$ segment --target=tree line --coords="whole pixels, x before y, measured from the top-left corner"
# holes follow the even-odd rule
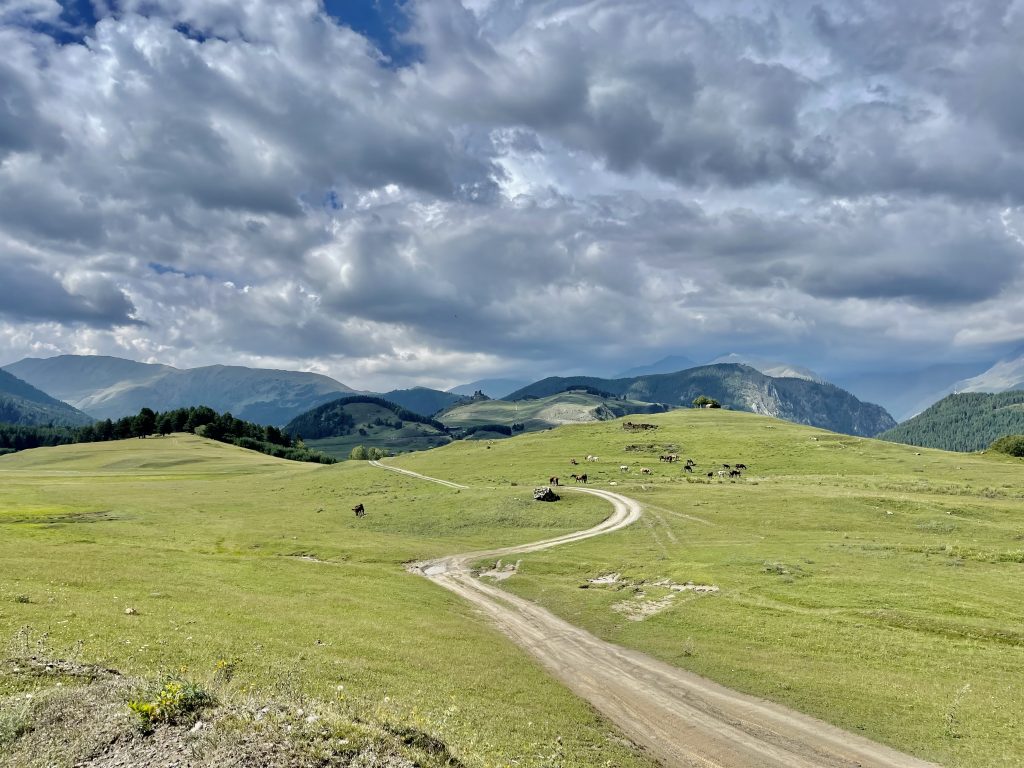
[[[186,432],[284,459],[330,464],[337,460],[305,447],[300,436],[293,437],[274,426],[265,426],[238,419],[228,412],[221,414],[207,406],[196,406],[160,412],[144,407],[135,415],[114,420],[108,419],[81,427],[23,426],[0,424],[0,453],[8,453],[32,448],[148,437],[154,435],[166,435],[176,432]]]

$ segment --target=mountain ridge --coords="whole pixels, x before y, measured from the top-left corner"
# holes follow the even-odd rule
[[[354,392],[351,388],[329,377],[315,373],[221,365],[215,365],[186,369],[107,356],[62,355],[50,358],[27,358],[4,367],[8,371],[44,391],[51,392],[96,418],[118,418],[136,413],[144,406],[161,411],[204,404],[221,412],[230,412],[241,419],[263,424],[282,425],[295,416],[331,399]]]
[[[506,399],[511,400],[548,396],[575,386],[590,387],[633,400],[689,406],[694,398],[703,395],[717,399],[723,406],[762,414],[853,435],[872,436],[895,426],[896,422],[882,406],[862,402],[848,392],[834,385],[797,378],[772,378],[749,366],[737,364],[715,364],[667,374],[657,374],[632,378],[604,379],[597,377],[550,377],[510,394]]]
[[[966,392],[951,394],[912,418],[878,435],[879,439],[923,447],[955,451],[973,451],[986,449],[995,439],[1014,434],[1024,434],[1024,391],[1014,390],[998,393]]]
[[[22,426],[43,426],[51,424],[63,426],[83,426],[93,422],[93,417],[35,387],[7,371],[0,369],[0,423]]]

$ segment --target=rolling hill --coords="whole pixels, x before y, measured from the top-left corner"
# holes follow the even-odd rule
[[[353,448],[359,445],[381,448],[393,453],[424,450],[446,444],[452,440],[443,424],[376,397],[357,395],[334,400],[319,406],[295,418],[283,430],[294,437],[301,436],[308,446],[336,458],[348,458]]]
[[[448,427],[461,429],[494,425],[510,426],[521,423],[525,431],[536,431],[562,425],[607,420],[635,413],[658,413],[667,410],[661,405],[604,397],[584,391],[567,391],[540,398],[516,401],[492,400],[478,400],[455,406],[437,416]]]
[[[0,423],[24,426],[50,425],[71,426],[83,426],[91,423],[95,420],[87,414],[51,396],[0,368]]]
[[[724,407],[772,416],[794,422],[854,435],[873,436],[897,424],[884,409],[874,404],[863,403],[849,393],[835,386],[799,378],[772,378],[746,365],[716,364],[668,374],[660,374],[620,379],[603,379],[595,377],[553,377],[536,382],[509,395],[508,401],[546,397],[581,385],[637,401],[689,406],[694,398],[704,395],[718,400]]]
[[[191,406],[206,405],[220,412],[230,412],[238,418],[262,424],[282,425],[302,412],[353,390],[332,378],[313,373],[217,365],[190,369],[179,369],[165,365],[141,363],[114,357],[64,355],[45,359],[27,358],[5,367],[8,372],[98,418],[116,418],[137,413],[143,406],[162,411]]]
[[[877,436],[881,439],[913,445],[955,451],[973,451],[986,449],[995,439],[1012,434],[1024,434],[1024,391],[1011,391],[994,394],[982,393],[962,393],[950,395],[909,420]]]
[[[239,718],[235,695],[275,704],[260,712],[266,727],[319,739],[313,746],[377,744],[352,719],[431,750],[435,762],[415,758],[425,767],[494,765],[651,768],[654,762],[465,602],[406,570],[409,562],[542,540],[599,524],[612,511],[606,500],[567,489],[555,505],[533,502],[530,490],[550,475],[570,472],[569,457],[601,456],[584,466],[594,490],[619,492],[643,504],[640,520],[611,534],[505,560],[502,581],[485,586],[512,592],[506,602],[529,600],[633,656],[641,652],[665,664],[789,707],[939,764],[967,768],[1013,765],[1024,751],[1023,706],[1015,681],[1024,639],[1019,585],[1024,468],[1019,460],[992,454],[959,455],[825,432],[744,412],[679,409],[642,418],[658,427],[640,439],[616,420],[581,423],[486,444],[466,440],[384,463],[465,485],[457,489],[353,461],[331,466],[295,464],[190,435],[45,448],[0,458],[0,629],[25,664],[0,664],[0,709],[12,723],[1,748],[24,764],[94,763],[93,742],[65,740],[80,718],[45,720],[39,706],[53,695],[66,704],[79,685],[69,676],[25,674],[29,654],[88,674],[93,664],[166,682],[169,669],[216,695],[238,726],[260,718]],[[700,473],[657,461],[669,445],[697,461]],[[736,480],[708,478],[703,471],[740,461],[750,467]],[[110,708],[126,727],[132,725],[122,696]],[[474,563],[485,578],[496,570],[492,556]],[[355,503],[366,503],[366,518],[351,514]],[[205,713],[202,734],[216,727]]]

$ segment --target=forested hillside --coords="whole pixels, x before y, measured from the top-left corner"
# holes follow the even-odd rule
[[[1024,433],[1024,391],[1012,391],[995,394],[981,393],[961,393],[948,396],[913,418],[879,435],[880,439],[920,446],[956,451],[972,451],[986,449],[994,440],[1007,435]]]
[[[37,425],[82,425],[90,423],[92,419],[88,415],[57,399],[4,370],[0,368],[0,424],[7,424],[28,426]]]

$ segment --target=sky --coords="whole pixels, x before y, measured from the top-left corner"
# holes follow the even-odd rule
[[[0,364],[63,353],[104,354],[185,367],[221,363],[318,371],[357,388],[383,390],[416,384],[444,387],[485,377],[613,372],[675,354],[701,362],[734,351],[832,373],[997,359],[1024,344],[1024,0],[589,0],[246,0],[0,0]]]

